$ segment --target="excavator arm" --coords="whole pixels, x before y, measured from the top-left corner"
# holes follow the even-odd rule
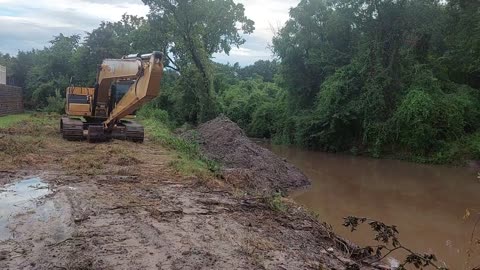
[[[104,89],[109,89],[113,80],[124,79],[135,79],[135,81],[120,101],[116,105],[110,113],[107,119],[103,122],[104,128],[109,129],[118,121],[124,117],[132,113],[144,104],[158,96],[163,70],[162,58],[163,56],[159,51],[154,53],[140,56],[128,56],[127,59],[108,59],[103,62],[98,77],[98,84],[99,93],[109,93]],[[128,59],[131,57],[135,59]],[[143,60],[150,59],[147,61]]]

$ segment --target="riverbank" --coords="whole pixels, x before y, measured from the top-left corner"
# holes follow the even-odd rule
[[[477,168],[480,172],[480,134],[472,134],[474,135],[463,137],[457,141],[445,144],[441,150],[427,155],[416,154],[406,151],[378,151],[378,152],[367,150],[360,151],[358,147],[354,147],[348,151],[327,151],[320,149],[311,148],[300,145],[285,143],[281,141],[269,138],[250,138],[254,141],[271,144],[281,147],[295,147],[307,151],[322,152],[326,154],[331,154],[348,156],[353,157],[362,157],[383,160],[393,160],[404,161],[419,164],[441,165],[457,167],[468,167]]]
[[[116,141],[99,144],[63,141],[57,131],[57,115],[32,115],[26,119],[10,122],[0,128],[0,183],[5,191],[16,192],[13,185],[27,179],[37,179],[41,184],[28,187],[33,190],[48,189],[48,194],[34,199],[34,204],[16,205],[5,221],[0,223],[2,235],[0,242],[0,269],[227,269],[347,269],[373,269],[363,263],[356,247],[335,235],[329,226],[322,223],[290,201],[279,196],[252,196],[225,181],[218,174],[218,164],[203,157],[196,147],[171,135],[160,123],[146,121],[148,138],[144,144]]]

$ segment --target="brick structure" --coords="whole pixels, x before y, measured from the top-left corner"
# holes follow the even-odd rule
[[[23,99],[22,88],[8,85],[0,84],[0,116],[11,114],[19,113],[23,113]]]

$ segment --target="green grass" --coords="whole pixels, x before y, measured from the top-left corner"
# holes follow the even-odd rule
[[[29,114],[26,113],[22,114],[17,114],[4,116],[0,116],[0,128],[8,128],[19,122],[29,119],[32,116]]]
[[[218,176],[220,165],[216,162],[208,158],[202,154],[199,145],[193,142],[191,142],[175,136],[165,124],[159,120],[149,118],[142,121],[145,127],[146,132],[153,141],[159,143],[169,149],[173,150],[177,153],[177,157],[170,164],[177,172],[190,176],[192,175],[199,176]]]

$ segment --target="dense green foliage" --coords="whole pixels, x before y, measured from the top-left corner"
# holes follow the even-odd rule
[[[224,112],[245,128],[251,136],[272,137],[278,142],[292,144],[329,151],[350,151],[354,153],[365,153],[375,156],[393,155],[425,162],[454,162],[460,158],[478,158],[478,120],[480,116],[480,74],[478,65],[480,49],[480,5],[479,1],[390,0],[339,0],[335,1],[305,0],[290,11],[290,19],[274,38],[273,49],[279,60],[275,82],[277,90],[273,96],[262,84],[268,84],[269,79],[263,78],[263,82],[253,79],[236,83],[227,92],[220,95]]]
[[[29,52],[20,52],[16,58],[0,54],[0,64],[4,63],[11,72],[10,80],[25,89],[26,99],[31,107],[35,108],[48,106],[56,108],[56,104],[50,105],[46,97],[64,96],[66,87],[72,83],[83,85],[93,85],[98,66],[104,58],[118,58],[131,53],[145,53],[161,50],[167,58],[167,66],[184,74],[177,84],[190,86],[196,97],[189,102],[196,108],[190,113],[193,121],[205,121],[214,117],[218,112],[213,91],[212,57],[214,53],[229,53],[232,46],[240,46],[246,41],[240,34],[250,34],[254,29],[254,22],[245,17],[243,4],[236,4],[231,0],[198,1],[186,0],[143,0],[150,8],[148,19],[126,15],[118,22],[102,22],[98,28],[87,34],[82,43],[78,35],[67,37],[61,34],[51,41],[51,46],[42,50],[33,50]]]
[[[125,15],[119,23],[104,22],[81,41],[79,36],[56,36],[49,48],[20,53],[15,57],[0,54],[0,63],[9,66],[9,78],[25,89],[26,99],[31,107],[59,110],[64,89],[73,77],[73,83],[92,85],[97,65],[105,57],[116,57],[133,52],[145,52],[162,49],[168,57],[166,63],[170,68],[164,75],[161,96],[147,106],[149,112],[174,126],[204,122],[222,112],[238,123],[250,136],[270,138],[279,143],[292,144],[334,152],[348,151],[376,156],[393,156],[425,162],[453,162],[465,158],[480,159],[480,2],[475,0],[303,0],[290,11],[290,18],[273,39],[273,51],[278,58],[273,61],[259,61],[247,67],[214,63],[211,56],[215,53],[228,53],[233,46],[241,46],[245,41],[241,35],[251,33],[254,29],[252,21],[245,17],[243,6],[230,0],[201,1],[181,0],[144,0],[151,10],[147,19]]]

